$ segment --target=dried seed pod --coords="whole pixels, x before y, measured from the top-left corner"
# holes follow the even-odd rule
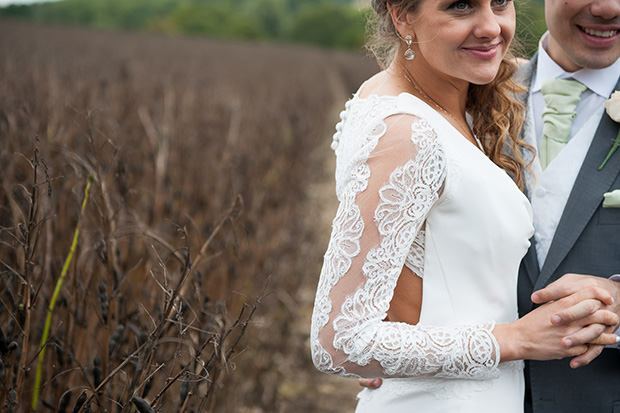
[[[6,406],[6,413],[12,413],[16,412],[18,407],[17,400],[17,394],[15,390],[11,389],[8,394]]]
[[[71,392],[70,390],[65,392],[61,395],[58,406],[58,413],[62,413],[66,412],[67,409],[71,398]]]
[[[97,354],[94,358],[93,363],[94,365],[93,370],[93,374],[94,384],[96,388],[101,384],[102,380],[102,375],[101,362],[100,358]]]
[[[16,376],[19,368],[19,361],[21,358],[22,346],[23,338],[22,338],[15,348],[15,353],[14,358],[15,362],[13,362],[13,375]]]
[[[20,327],[23,329],[26,317],[26,313],[23,307],[23,305],[19,305],[17,309],[16,308],[17,318],[18,322]]]
[[[121,274],[115,269],[113,269],[113,277],[114,285],[113,287],[115,291],[117,289],[121,279],[125,277]]]
[[[198,285],[198,287],[196,290],[197,292],[202,291],[203,287],[203,280],[204,280],[202,272],[198,270],[196,270],[196,275],[195,279]]]
[[[85,391],[83,391],[78,398],[75,405],[74,404],[73,413],[78,413],[79,411],[86,401],[87,397],[87,395]]]
[[[135,396],[134,398],[133,396],[132,402],[140,413],[153,413],[153,411],[150,405],[143,399],[139,397]]]
[[[28,232],[25,225],[23,223],[19,223],[18,226],[17,226],[21,234],[20,241],[21,242],[25,243],[25,239]]]
[[[189,383],[187,380],[183,380],[181,383],[180,400],[180,406],[184,406],[183,405],[188,395],[189,389]]]
[[[103,320],[106,325],[107,323],[109,307],[109,300],[107,288],[107,284],[102,280],[99,284],[99,298]]]
[[[11,320],[8,327],[6,331],[6,336],[8,341],[9,340],[12,338],[14,330],[15,324],[15,323],[14,319],[11,319]]]
[[[98,244],[97,247],[97,252],[99,257],[105,266],[108,262],[107,253],[107,244],[105,240],[101,239]]]
[[[142,396],[143,398],[147,396],[152,387],[153,381],[153,376],[151,376],[146,382],[143,389]]]
[[[120,343],[121,338],[123,333],[126,327],[122,324],[117,327],[112,336],[109,343],[109,355],[113,355],[112,354],[116,349]]]
[[[3,332],[2,328],[0,328],[0,353],[4,355],[6,355],[8,352],[8,340],[5,336]]]

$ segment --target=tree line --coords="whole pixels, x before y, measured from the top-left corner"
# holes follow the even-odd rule
[[[94,26],[100,28],[145,31],[162,33],[260,41],[273,41],[310,44],[322,47],[349,49],[358,49],[364,44],[367,8],[360,7],[358,1],[352,0],[65,0],[56,2],[27,5],[12,5],[0,9],[0,17],[25,18],[47,23]],[[517,3],[518,34],[524,46],[525,54],[531,54],[536,45],[536,40],[545,29],[542,0]]]

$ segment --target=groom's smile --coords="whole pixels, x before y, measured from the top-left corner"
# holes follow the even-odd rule
[[[620,0],[545,0],[547,26],[553,35],[549,36],[549,41],[547,48],[549,55],[568,72],[572,72],[584,67],[594,69],[604,68],[616,61],[620,56]]]
[[[579,28],[587,34],[596,37],[605,38],[609,38],[617,35],[618,31],[617,29],[605,30],[600,30],[592,29],[580,26],[578,26]]]

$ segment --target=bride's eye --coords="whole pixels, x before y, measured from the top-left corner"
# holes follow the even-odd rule
[[[468,1],[460,0],[453,3],[448,8],[453,9],[457,11],[465,11],[469,9],[470,5]],[[499,1],[503,1],[501,0],[496,0]]]
[[[503,7],[509,4],[511,0],[494,0],[495,5],[500,6],[498,7]]]

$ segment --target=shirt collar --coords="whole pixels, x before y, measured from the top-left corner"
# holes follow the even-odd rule
[[[579,81],[583,84],[590,90],[603,98],[607,99],[613,91],[620,76],[620,58],[611,66],[601,69],[589,69],[585,68],[572,72],[565,72],[558,64],[554,62],[545,50],[547,45],[549,33],[547,31],[542,37],[539,43],[538,54],[538,61],[536,69],[536,74],[531,88],[532,94],[541,90],[543,80],[553,78],[572,78]]]

